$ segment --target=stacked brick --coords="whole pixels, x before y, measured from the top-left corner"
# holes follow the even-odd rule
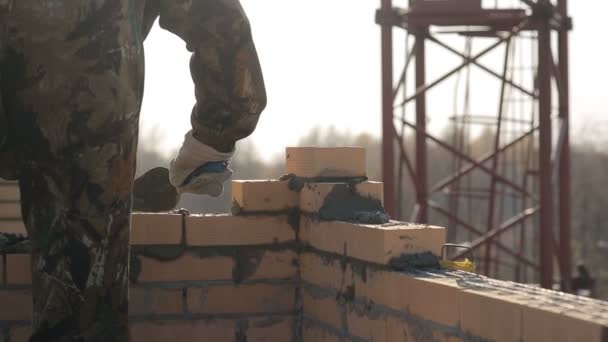
[[[297,256],[295,248],[295,232],[284,216],[260,216],[252,217],[138,214],[133,217],[130,303],[131,332],[133,341],[189,341],[200,340],[203,336],[210,341],[291,341],[296,323]]]
[[[21,210],[19,201],[20,197],[18,186],[15,182],[7,182],[0,180],[0,232],[23,234],[25,234],[25,228],[22,223],[21,218]]]
[[[494,280],[468,273],[433,269],[395,270],[393,261],[405,255],[439,254],[445,239],[444,228],[390,221],[386,222],[382,207],[382,183],[365,181],[365,150],[355,148],[324,149],[295,148],[287,150],[287,169],[291,175],[275,181],[233,181],[234,215],[190,215],[186,213],[149,214],[137,213],[133,215],[131,239],[132,245],[130,307],[132,341],[235,341],[355,342],[443,341],[608,341],[608,307],[606,303],[513,283]],[[27,341],[31,307],[29,257],[24,254],[5,254],[0,265],[0,342]]]

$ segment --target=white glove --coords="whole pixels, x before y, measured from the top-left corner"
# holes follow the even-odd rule
[[[200,142],[192,134],[190,130],[185,136],[184,142],[178,153],[177,157],[171,161],[169,170],[170,172],[170,181],[180,194],[184,193],[203,194],[217,197],[223,193],[223,183],[229,179],[233,174],[232,170],[228,168],[228,164],[235,151],[228,153],[219,152],[211,147]]]

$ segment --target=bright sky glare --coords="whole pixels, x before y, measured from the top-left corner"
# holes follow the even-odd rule
[[[266,159],[283,152],[285,147],[294,144],[314,126],[332,126],[355,132],[368,132],[376,136],[380,135],[380,32],[373,18],[380,1],[364,0],[241,0],[251,22],[266,81],[269,102],[256,131],[250,138],[264,153],[262,157]],[[153,142],[159,151],[167,152],[177,149],[190,125],[189,116],[194,100],[194,91],[188,67],[190,55],[179,38],[155,26],[146,42],[146,84],[141,123],[142,136],[156,129],[161,133],[160,141],[141,140],[141,144]],[[571,35],[571,80],[572,114],[575,131],[599,126],[608,129],[608,120],[608,97],[604,86],[600,84],[600,77],[608,78],[608,48],[598,30],[604,13],[608,13],[608,2],[588,1],[570,1],[575,28]],[[431,129],[438,130],[445,126],[447,114],[452,108],[451,90],[446,90],[429,97],[429,115],[431,119]],[[459,59],[429,59],[429,75],[435,70],[457,66]],[[484,92],[472,95],[485,97]],[[493,101],[488,105],[495,106]]]

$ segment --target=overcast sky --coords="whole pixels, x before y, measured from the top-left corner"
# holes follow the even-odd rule
[[[313,127],[333,125],[344,130],[380,135],[380,33],[373,16],[380,1],[368,0],[241,0],[251,22],[266,81],[269,102],[256,131],[250,138],[268,158],[284,152],[285,146],[294,144]],[[194,102],[193,87],[188,68],[189,55],[181,39],[155,26],[146,42],[146,86],[141,118],[143,135],[156,128],[162,133],[161,141],[154,141],[154,147],[162,151],[170,151],[179,147],[184,134],[190,127],[189,115]],[[608,97],[605,84],[608,77],[608,48],[604,41],[603,17],[608,11],[608,2],[590,1],[570,1],[575,28],[571,35],[571,77],[572,113],[575,130],[574,142],[578,139],[575,132],[584,132],[601,127],[608,129]],[[445,126],[447,117],[454,112],[453,94],[454,84],[454,80],[443,88],[430,93],[428,98],[431,129],[438,130]],[[481,88],[471,92],[472,100],[481,103],[473,109],[484,114],[495,115],[496,101],[492,100],[499,89],[499,83],[489,78]],[[429,79],[459,64],[461,60],[430,47],[428,67]],[[495,54],[488,56],[484,62],[499,72],[501,68],[500,49]],[[152,143],[143,138],[141,144]]]

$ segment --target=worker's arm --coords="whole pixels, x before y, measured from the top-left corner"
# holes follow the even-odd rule
[[[160,0],[160,26],[181,37],[187,43],[187,49],[193,53],[190,62],[190,68],[195,87],[196,103],[191,114],[192,134],[197,140],[211,147],[219,152],[228,153],[233,151],[237,141],[246,137],[254,131],[260,114],[266,105],[266,92],[257,53],[252,38],[249,22],[239,1],[235,0],[192,0],[188,1],[168,0]]]

